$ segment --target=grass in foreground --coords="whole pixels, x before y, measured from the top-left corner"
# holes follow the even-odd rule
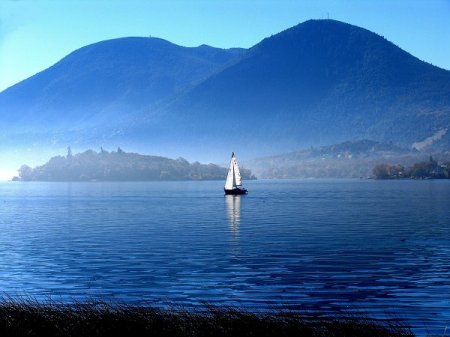
[[[169,310],[100,302],[67,304],[42,304],[32,301],[3,300],[0,304],[0,336],[63,336],[67,337],[102,336],[174,336],[186,337],[209,336],[263,336],[330,337],[410,337],[415,335],[407,328],[403,327],[397,322],[383,322],[361,317],[317,317],[290,312],[262,313],[257,314],[233,309],[208,306],[199,311],[179,310]]]

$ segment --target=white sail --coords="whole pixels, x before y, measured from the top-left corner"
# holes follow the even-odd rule
[[[228,172],[227,177],[225,184],[225,189],[230,190],[234,188],[235,186],[235,181],[234,164],[233,160],[234,158],[234,154],[231,159]]]
[[[241,188],[242,184],[242,181],[239,166],[235,156],[233,152],[232,155],[230,162],[227,178],[225,184],[225,190],[232,190]],[[246,191],[244,188],[242,191]]]
[[[241,186],[242,184],[241,176],[240,171],[236,158],[233,155],[232,159],[234,167],[235,183],[236,186]]]

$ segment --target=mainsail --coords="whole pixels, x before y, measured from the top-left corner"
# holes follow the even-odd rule
[[[237,187],[242,185],[241,176],[238,164],[234,154],[233,152],[231,157],[230,164],[227,177],[225,184],[225,189],[230,190]]]
[[[240,170],[236,159],[234,155],[233,155],[232,159],[234,168],[235,180],[235,185],[239,187],[240,186],[242,185]]]

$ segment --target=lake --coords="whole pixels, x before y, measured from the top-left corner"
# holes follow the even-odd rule
[[[245,182],[250,194],[243,196],[223,196],[223,181],[187,182],[92,183],[35,183],[7,182],[0,184],[0,292],[9,296],[32,296],[44,302],[50,298],[64,301],[102,299],[157,306],[176,304],[187,306],[207,303],[245,307],[251,310],[283,309],[362,312],[374,317],[399,317],[418,328],[418,332],[433,331],[442,333],[450,321],[450,181],[298,180]]]

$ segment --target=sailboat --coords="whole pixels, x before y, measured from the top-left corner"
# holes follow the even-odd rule
[[[224,188],[225,194],[236,195],[246,194],[248,190],[242,187],[242,181],[240,172],[239,167],[233,151],[232,154],[230,164]]]

